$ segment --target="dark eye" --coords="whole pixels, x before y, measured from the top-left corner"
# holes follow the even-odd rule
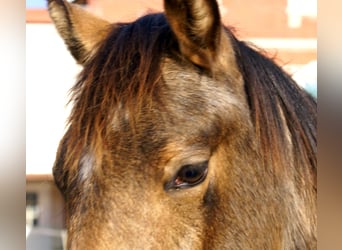
[[[185,165],[179,170],[175,177],[171,182],[167,184],[166,188],[168,189],[173,188],[177,189],[182,188],[187,188],[195,186],[203,182],[207,174],[208,166],[208,161],[207,161],[196,164],[193,164]]]

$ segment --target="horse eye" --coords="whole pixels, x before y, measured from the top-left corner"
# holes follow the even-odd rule
[[[187,188],[192,187],[199,184],[204,181],[205,178],[207,174],[208,166],[208,161],[206,161],[198,164],[194,164],[184,165],[178,172],[172,183],[171,187],[176,189],[181,188]]]

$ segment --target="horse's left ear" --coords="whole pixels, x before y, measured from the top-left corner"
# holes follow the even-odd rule
[[[177,38],[180,47],[181,53],[193,63],[202,67],[210,70],[220,62],[224,54],[232,52],[228,38],[224,33],[223,25],[221,23],[219,8],[217,2],[214,0],[164,0],[165,13],[168,21]]]
[[[96,16],[91,14],[76,4],[71,4],[66,1],[60,0],[48,0],[48,5],[49,13],[59,33],[62,37],[71,53],[79,64],[84,64],[97,46],[107,35],[111,28],[110,23]]]

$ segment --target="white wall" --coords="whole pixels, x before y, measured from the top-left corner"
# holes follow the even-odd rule
[[[77,74],[81,68],[77,65],[67,50],[62,39],[60,37],[52,24],[26,24],[26,168],[27,174],[50,174],[59,141],[63,135],[65,127],[65,122],[69,112],[70,107],[66,107],[68,99],[68,91],[75,82]]]

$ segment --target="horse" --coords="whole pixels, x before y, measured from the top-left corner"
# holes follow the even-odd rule
[[[72,108],[65,133],[59,144],[53,169],[54,180],[65,200],[65,206],[68,249],[298,249],[317,249],[317,151],[316,132],[317,101],[299,87],[287,73],[263,52],[247,42],[239,40],[232,29],[222,24],[218,5],[215,0],[164,0],[164,13],[150,13],[132,22],[110,23],[90,13],[85,9],[63,0],[48,0],[48,9],[52,20],[70,52],[82,69],[71,91]]]

